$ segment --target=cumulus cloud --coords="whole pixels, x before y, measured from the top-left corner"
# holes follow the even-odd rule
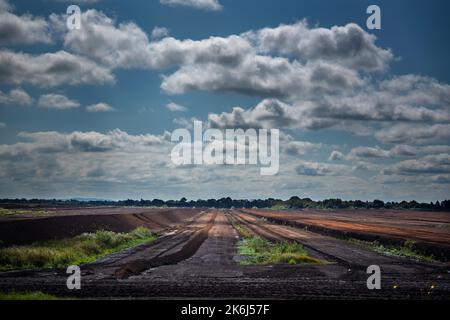
[[[272,53],[295,57],[301,61],[321,60],[334,61],[348,66],[352,68],[360,69],[368,71],[381,71],[386,69],[393,56],[390,50],[380,48],[375,45],[376,37],[366,32],[360,27],[353,23],[348,24],[344,26],[335,26],[331,28],[310,28],[305,20],[291,25],[281,25],[275,28],[266,28],[253,32],[246,33],[245,36],[254,42],[260,52],[267,53]]]
[[[303,65],[297,62],[290,63],[286,58],[261,56],[257,55],[247,57],[240,62],[239,66],[232,68],[224,64],[212,63],[205,63],[200,66],[195,64],[184,66],[172,74],[164,78],[161,88],[169,94],[181,94],[192,90],[234,92],[253,96],[289,98],[304,96],[309,96],[322,93],[332,93],[341,90],[349,90],[360,86],[364,83],[355,72],[337,65],[322,62]]]
[[[52,132],[21,132],[18,138],[22,141],[7,145],[0,145],[0,182],[2,195],[29,192],[38,196],[52,195],[63,196],[61,192],[69,196],[90,191],[95,193],[102,192],[101,186],[107,187],[113,185],[122,185],[121,191],[116,196],[121,199],[124,193],[132,192],[133,188],[142,189],[146,185],[144,189],[150,186],[164,185],[169,177],[177,174],[170,170],[162,171],[166,166],[171,145],[166,135],[131,135],[118,129],[105,133],[93,132],[74,132],[70,133]],[[95,188],[91,183],[95,183]]]
[[[250,44],[239,36],[231,36],[227,38],[215,37],[196,41],[188,39],[180,40],[170,37],[165,37],[157,41],[150,41],[146,33],[133,22],[123,22],[119,24],[113,19],[94,9],[90,9],[82,13],[81,19],[84,27],[80,30],[65,30],[64,25],[65,21],[65,15],[52,15],[51,19],[56,28],[64,30],[63,37],[65,47],[74,52],[88,57],[112,68],[133,68],[162,69],[170,67],[207,62],[223,63],[231,65],[235,65],[244,56],[253,50]],[[159,37],[166,31],[160,28],[153,30]]]
[[[417,127],[406,124],[411,122],[427,124],[432,123],[450,123],[450,111],[447,106],[450,99],[450,86],[429,78],[409,75],[396,77],[362,88],[357,86],[352,90],[346,90],[347,95],[333,94],[324,94],[314,99],[294,99],[294,103],[286,103],[279,99],[268,99],[263,101],[255,107],[247,110],[236,106],[230,113],[212,114],[208,117],[215,126],[252,125],[259,125],[277,127],[287,127],[301,129],[319,129],[334,127],[344,130],[359,129],[355,126],[359,122],[376,122],[383,123],[392,122],[400,125],[385,129],[376,134],[379,139],[386,142],[402,142],[406,139],[412,139],[414,136],[402,135],[403,129]],[[426,130],[414,133],[424,135]],[[318,92],[315,87],[311,92]],[[402,83],[402,88],[397,84]],[[446,125],[440,125],[440,129]],[[443,134],[441,130],[439,135]]]
[[[86,107],[86,111],[94,113],[99,112],[109,112],[114,111],[114,108],[109,105],[105,103],[99,103],[91,105],[90,105]]]
[[[21,16],[15,15],[12,11],[13,8],[7,1],[3,0],[0,3],[0,45],[4,46],[9,45],[42,43],[47,44],[52,43],[50,27],[47,21],[43,18],[39,17],[35,17],[29,14],[26,14]]]
[[[62,133],[54,131],[38,132],[20,132],[19,137],[28,141],[26,142],[20,142],[9,145],[0,145],[0,157],[8,157],[20,155],[25,156],[29,154],[38,153],[45,154],[59,152],[90,152],[127,151],[141,149],[152,146],[164,144],[168,139],[165,135],[158,136],[149,134],[145,135],[131,135],[118,129],[105,133],[101,133],[93,131],[89,132],[82,132]]]
[[[13,6],[7,1],[9,0],[0,0],[0,12],[8,11],[12,11],[13,10]]]
[[[283,143],[282,147],[286,154],[293,156],[296,156],[308,154],[310,152],[320,148],[321,144],[317,143],[313,143],[306,141],[297,141],[294,140]]]
[[[323,176],[344,175],[349,172],[349,167],[344,165],[329,164],[325,163],[316,162],[300,161],[300,165],[297,165],[295,169],[298,175],[311,176]]]
[[[222,6],[219,2],[219,0],[160,0],[160,3],[164,5],[175,6],[180,6],[191,7],[197,9],[211,11],[218,11],[222,10]]]
[[[450,174],[450,154],[440,154],[438,155],[434,155],[426,156],[422,158],[411,160],[405,160],[390,166],[384,169],[382,173],[389,174],[411,175],[424,174]]]
[[[330,160],[344,159],[351,161],[365,159],[391,159],[404,157],[414,157],[422,155],[428,155],[450,153],[450,146],[446,145],[411,146],[413,145],[398,144],[389,149],[384,149],[378,146],[373,147],[363,146],[352,148],[348,154],[344,156],[342,153],[334,151],[330,157]]]
[[[64,37],[65,48],[89,58],[110,69],[119,68],[176,69],[163,77],[161,87],[167,94],[181,94],[195,90],[233,92],[267,98],[254,108],[247,110],[237,107],[229,114],[211,115],[211,122],[218,127],[235,124],[242,126],[263,124],[281,127],[289,126],[298,129],[320,129],[333,127],[367,134],[368,127],[356,122],[404,122],[443,123],[450,122],[450,112],[446,107],[450,100],[450,86],[428,77],[413,75],[396,76],[374,81],[360,73],[386,70],[393,57],[391,51],[375,45],[376,38],[354,24],[329,28],[311,28],[304,22],[252,31],[227,37],[212,37],[201,40],[180,40],[169,37],[151,42],[145,32],[132,22],[118,23],[97,10],[88,10],[81,16],[87,27],[80,31],[68,31]]]
[[[78,0],[75,2],[85,4],[95,3],[101,0]],[[61,2],[74,2],[71,0],[54,0],[52,1]]]
[[[181,105],[171,102],[166,105],[166,108],[172,112],[186,112],[188,109],[185,107]]]
[[[264,29],[226,37],[212,37],[201,40],[180,40],[166,36],[166,31],[162,29],[154,29],[158,37],[165,36],[162,40],[151,41],[145,32],[132,22],[118,23],[101,12],[94,10],[86,10],[82,15],[83,29],[67,31],[63,36],[65,47],[69,50],[92,59],[109,68],[140,68],[155,69],[178,68],[171,74],[165,76],[161,88],[169,94],[181,94],[192,90],[229,91],[264,97],[277,97],[290,99],[349,90],[365,85],[365,81],[357,71],[364,68],[363,57],[378,64],[366,67],[367,70],[383,68],[382,64],[390,62],[390,51],[375,46],[375,38],[353,24],[342,27],[329,29],[319,28],[309,28],[304,22],[272,29]],[[308,53],[301,57],[297,55],[291,56],[280,51],[274,54],[267,49],[268,33],[276,33],[283,28],[292,28],[310,38],[307,42],[317,47],[321,45],[321,33],[329,33],[336,52],[326,53],[332,49],[324,49],[324,54]],[[64,16],[52,15],[52,22],[63,24]],[[359,67],[353,65],[348,61],[354,61]]]
[[[339,151],[335,150],[333,151],[332,151],[328,159],[330,161],[335,161],[343,159],[344,157],[343,153]]]
[[[146,60],[149,59],[146,47],[150,43],[147,35],[135,24],[131,22],[127,23],[122,23],[115,27],[115,21],[102,13],[93,9],[82,12],[81,18],[81,22],[84,27],[80,30],[66,30],[65,26],[65,15],[57,15],[53,14],[50,19],[57,28],[65,31],[64,38],[64,46],[78,54],[84,55],[111,68],[120,66],[124,68],[139,67],[145,67],[147,64]]]
[[[63,51],[59,51],[55,53],[49,53],[34,55],[14,52],[7,50],[0,50],[0,83],[4,83],[21,84],[26,83],[42,87],[50,87],[65,84],[75,85],[88,84],[99,84],[112,83],[116,80],[109,70],[96,64],[88,59]]]
[[[158,40],[160,39],[168,36],[170,32],[168,28],[162,27],[156,27],[152,30],[151,37],[154,40]]]
[[[38,106],[40,107],[52,109],[64,110],[78,108],[80,105],[77,101],[69,99],[69,98],[63,95],[57,94],[52,94],[54,93],[50,94],[41,95],[38,101]]]
[[[348,156],[348,158],[352,159],[357,158],[386,158],[390,157],[390,151],[384,150],[378,147],[358,147],[352,149]]]
[[[0,105],[13,105],[26,106],[31,105],[33,100],[32,99],[28,94],[27,92],[20,88],[19,88],[11,90],[9,93],[3,93],[0,89]]]
[[[393,126],[382,130],[376,133],[376,138],[385,143],[399,143],[422,144],[444,142],[448,142],[450,139],[450,124],[419,125],[401,124],[397,124]]]
[[[304,21],[288,25],[249,31],[241,34],[195,40],[170,38],[168,29],[157,27],[148,34],[132,21],[119,22],[96,10],[82,12],[83,29],[75,31],[66,30],[64,15],[51,15],[48,21],[30,15],[16,16],[6,1],[0,0],[0,12],[9,18],[0,23],[0,43],[14,44],[14,40],[1,40],[1,27],[15,30],[11,35],[26,31],[31,23],[42,22],[45,26],[23,36],[22,43],[47,43],[51,41],[46,29],[49,24],[62,40],[64,50],[53,53],[29,54],[0,48],[0,84],[6,84],[51,87],[63,85],[108,84],[115,82],[114,72],[118,69],[135,69],[158,70],[162,72],[161,89],[168,94],[182,94],[196,90],[238,93],[261,98],[261,102],[251,107],[237,106],[226,112],[209,114],[207,126],[214,128],[276,128],[301,131],[327,129],[375,136],[382,146],[363,145],[342,153],[348,146],[331,146],[329,161],[344,160],[352,163],[331,164],[304,160],[318,160],[314,156],[325,157],[320,144],[283,137],[282,154],[292,161],[281,169],[279,185],[292,185],[291,174],[297,172],[303,179],[324,180],[329,192],[341,186],[337,181],[352,175],[353,170],[365,175],[376,171],[398,177],[425,176],[433,183],[442,185],[443,191],[449,175],[445,157],[449,154],[450,124],[450,86],[429,77],[415,75],[385,76],[394,57],[391,51],[377,45],[375,37],[354,24],[329,28],[311,27]],[[228,167],[214,173],[202,170],[174,168],[167,165],[167,154],[161,155],[161,150],[171,149],[166,137],[149,135],[133,136],[118,129],[107,133],[91,132],[49,132],[21,133],[19,138],[27,141],[0,146],[0,179],[4,184],[30,177],[43,177],[53,182],[62,177],[72,182],[84,179],[106,179],[110,182],[144,181],[166,186],[171,183],[179,185],[181,179],[192,187],[192,181],[213,181],[215,188],[244,175],[233,175]],[[62,95],[51,94],[41,96],[37,105],[62,109],[79,107],[79,103]],[[8,92],[0,92],[0,105],[30,105],[33,99],[19,87]],[[110,105],[100,103],[85,107],[88,112],[111,111]],[[245,172],[246,181],[253,186],[261,187],[260,177],[255,178]],[[172,103],[165,107],[174,112],[187,111],[184,107]],[[176,118],[173,123],[188,127],[192,126],[186,118]],[[267,181],[267,192],[274,191],[274,181]],[[220,6],[219,1],[190,1],[190,3],[215,3]],[[353,183],[348,192],[356,192]]]

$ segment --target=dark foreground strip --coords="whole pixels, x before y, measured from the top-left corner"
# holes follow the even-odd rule
[[[330,316],[334,319],[342,317],[349,320],[354,319],[364,319],[369,314],[372,319],[382,319],[386,317],[404,319],[421,317],[429,319],[438,318],[447,310],[447,301],[311,301],[284,301],[262,300],[214,300],[138,301],[94,301],[0,301],[0,308],[7,314],[13,314],[17,317],[28,316],[31,310],[34,315],[40,314],[48,319],[61,319],[70,310],[70,319],[85,319],[87,314],[92,318],[104,319],[109,313],[117,318],[129,318],[131,314],[146,314],[150,312],[159,318],[170,319],[301,319],[309,316],[320,319]],[[214,309],[213,315],[206,311]],[[200,311],[204,314],[193,314]]]

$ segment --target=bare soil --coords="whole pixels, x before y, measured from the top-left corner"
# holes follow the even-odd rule
[[[185,212],[183,223],[162,232],[158,240],[108,256],[96,262],[82,266],[82,289],[78,291],[67,291],[65,270],[31,270],[0,273],[0,291],[30,291],[37,290],[63,296],[76,296],[84,298],[145,298],[158,299],[177,298],[202,299],[206,298],[257,299],[450,299],[450,277],[448,265],[444,263],[427,263],[382,255],[352,244],[343,239],[293,226],[270,222],[258,215],[266,216],[267,211],[253,210],[249,212],[237,210],[209,210],[202,213]],[[237,255],[237,244],[239,237],[231,222],[238,223],[257,235],[272,241],[290,240],[301,242],[311,256],[326,259],[329,263],[325,265],[288,265],[244,266],[239,263],[243,258]],[[382,290],[367,290],[367,267],[373,264],[380,265],[382,272]],[[411,220],[429,221],[419,215]],[[406,223],[404,228],[414,228],[414,222]],[[300,213],[280,212],[275,214],[295,215]],[[343,221],[351,222],[344,211]],[[394,228],[402,228],[394,220]],[[444,223],[441,216],[435,223]],[[336,220],[340,213],[335,212]],[[381,217],[372,219],[381,221]]]
[[[160,232],[164,230],[176,227],[192,219],[202,211],[201,209],[156,209],[134,208],[92,208],[90,209],[82,208],[77,210],[73,209],[59,209],[49,216],[21,215],[0,218],[0,246],[5,246],[29,244],[40,241],[66,238],[89,232],[94,232],[102,229],[117,232],[128,232],[142,225],[155,232]]]

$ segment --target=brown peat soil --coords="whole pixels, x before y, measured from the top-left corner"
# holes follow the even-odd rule
[[[169,299],[405,299],[450,299],[450,275],[448,262],[423,262],[379,253],[351,242],[350,238],[366,235],[368,240],[399,242],[413,240],[428,250],[447,250],[449,243],[449,214],[412,211],[326,211],[314,210],[292,211],[192,209],[84,208],[45,217],[7,217],[0,220],[0,240],[10,244],[30,243],[37,240],[66,237],[90,231],[101,226],[105,229],[116,231],[128,231],[142,224],[160,235],[157,240],[107,256],[93,263],[82,265],[82,290],[71,291],[66,288],[67,275],[64,270],[55,269],[39,270],[19,270],[0,273],[0,292],[40,291],[61,296],[73,296],[82,298]],[[238,255],[239,228],[244,228],[250,235],[264,238],[272,242],[295,241],[302,244],[309,256],[328,261],[328,264],[316,264],[241,265],[242,257]],[[369,276],[366,272],[368,265],[378,265],[381,269],[382,290],[368,290],[366,283]]]

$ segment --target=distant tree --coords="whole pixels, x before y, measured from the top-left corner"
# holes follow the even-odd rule
[[[373,207],[377,209],[382,208],[384,208],[385,205],[383,201],[381,200],[375,199],[373,202]]]

